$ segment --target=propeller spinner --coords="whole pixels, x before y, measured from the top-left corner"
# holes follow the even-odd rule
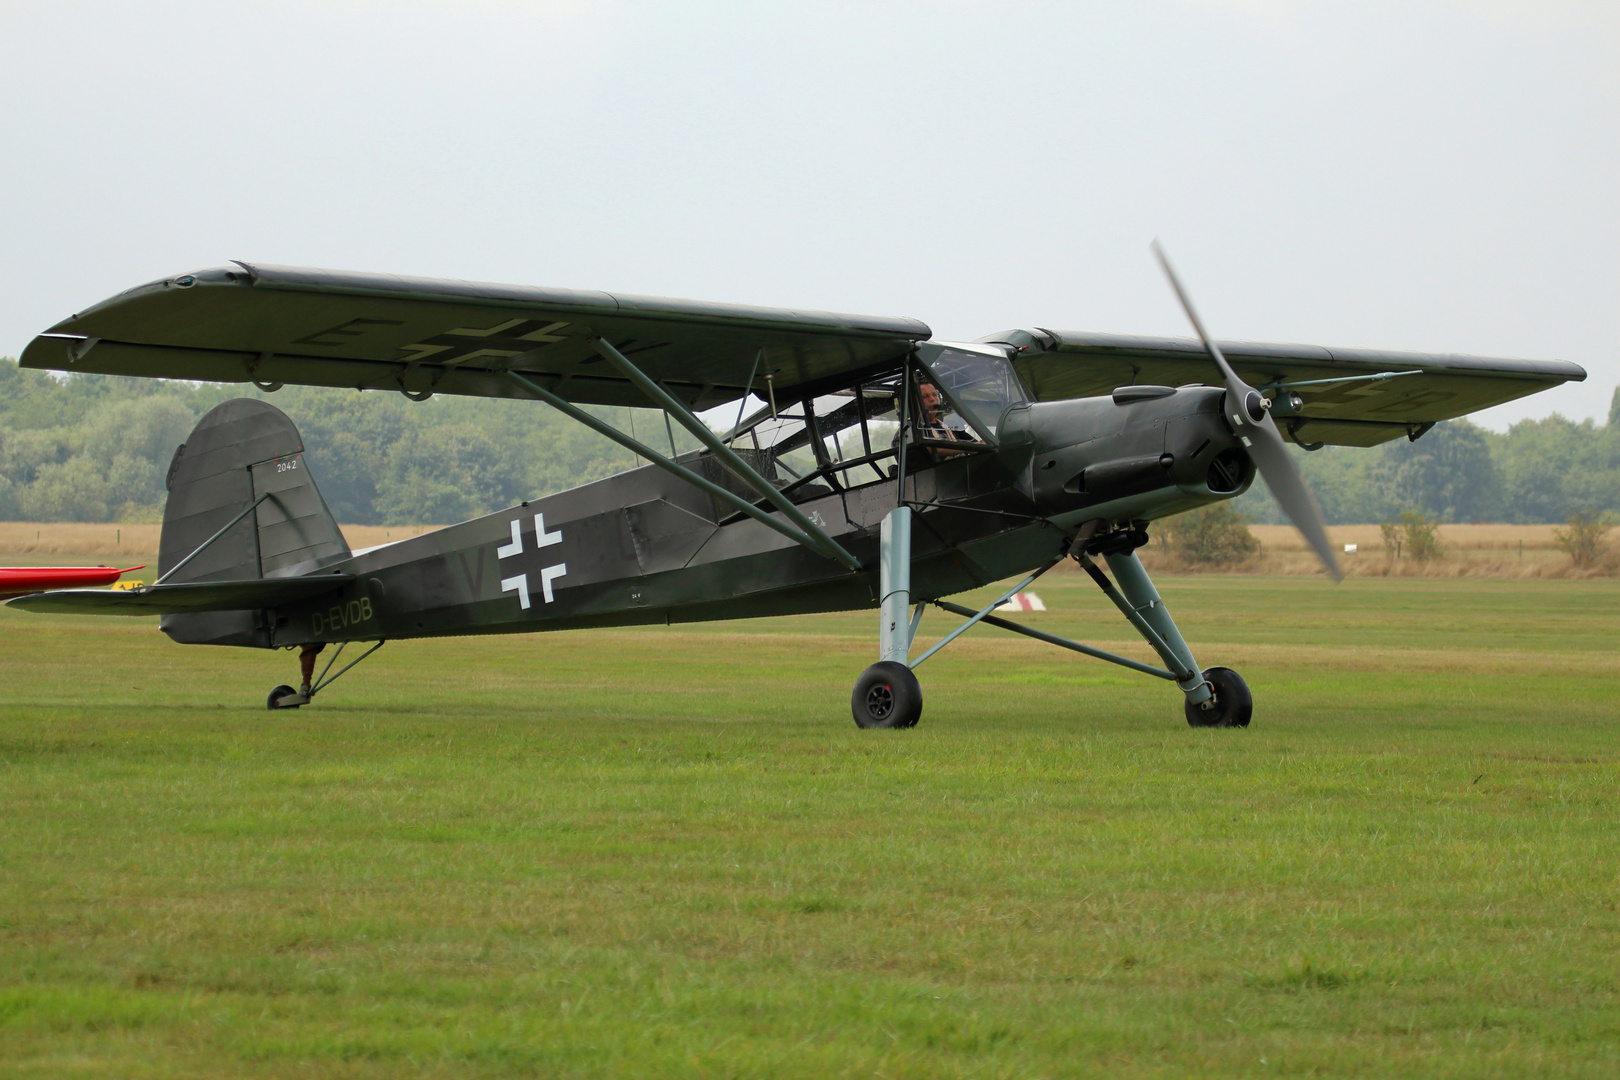
[[[1226,392],[1224,411],[1234,433],[1241,439],[1272,494],[1293,524],[1298,528],[1336,581],[1343,579],[1320,509],[1270,416],[1270,403],[1236,374],[1204,326],[1161,245],[1155,240],[1151,247],[1179,301],[1223,379]]]

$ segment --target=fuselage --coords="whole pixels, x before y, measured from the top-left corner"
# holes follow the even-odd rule
[[[266,612],[267,623],[224,643],[274,647],[311,643],[667,623],[870,608],[879,604],[877,554],[880,522],[900,501],[901,489],[893,476],[796,500],[805,513],[868,568],[856,573],[735,512],[711,495],[661,469],[646,466],[426,534],[292,573],[354,573],[355,580],[339,594]],[[1028,571],[1057,557],[1085,522],[1105,531],[1118,524],[1147,522],[1240,494],[1252,482],[1253,468],[1220,415],[1220,389],[1131,387],[1106,397],[1014,405],[1000,418],[998,446],[938,459],[913,451],[908,458],[903,495],[914,510],[912,593],[918,600],[944,597]],[[678,459],[699,474],[716,471],[705,451]]]

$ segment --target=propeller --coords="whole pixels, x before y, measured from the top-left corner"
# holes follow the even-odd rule
[[[1235,434],[1239,437],[1278,504],[1309,543],[1336,582],[1343,578],[1326,531],[1325,520],[1318,504],[1304,480],[1270,414],[1270,403],[1236,374],[1204,326],[1161,245],[1155,239],[1151,248],[1201,341],[1221,373],[1226,391],[1223,408]]]

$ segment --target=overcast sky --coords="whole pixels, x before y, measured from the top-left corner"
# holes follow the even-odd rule
[[[1620,372],[1620,3],[1314,0],[695,2],[461,0],[457,2],[95,3],[0,1],[0,355],[13,355],[53,321],[141,281],[237,259],[920,317],[943,338],[968,338],[1018,325],[1182,336],[1189,331],[1148,256],[1149,239],[1162,237],[1220,337],[1570,359],[1589,370],[1589,380],[1476,416],[1492,427],[1551,412],[1604,418]]]

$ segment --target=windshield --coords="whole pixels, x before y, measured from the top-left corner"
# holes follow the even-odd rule
[[[995,436],[1002,416],[1010,406],[1026,402],[1028,398],[1010,364],[1006,359],[960,349],[947,348],[940,351],[929,366],[952,398],[970,412],[972,421],[990,435]]]

